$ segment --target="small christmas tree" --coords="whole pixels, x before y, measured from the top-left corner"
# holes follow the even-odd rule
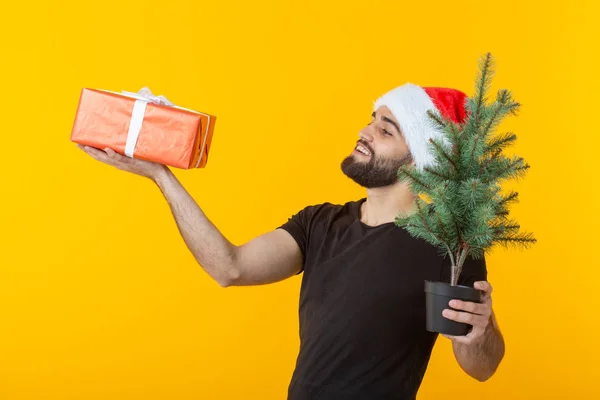
[[[517,114],[521,104],[514,101],[511,92],[503,89],[498,91],[495,101],[490,104],[487,96],[493,73],[493,58],[488,52],[480,61],[474,96],[466,101],[467,118],[460,124],[444,118],[436,111],[427,111],[431,122],[443,135],[444,140],[429,139],[428,149],[434,156],[435,162],[419,170],[405,165],[398,170],[398,180],[408,182],[413,192],[418,196],[416,200],[417,211],[412,214],[400,213],[395,220],[396,226],[405,228],[412,236],[423,239],[436,246],[442,255],[449,254],[451,261],[451,285],[456,286],[465,260],[469,254],[475,259],[479,259],[496,243],[506,246],[511,244],[526,246],[537,242],[531,234],[519,233],[520,225],[509,218],[508,205],[517,201],[518,193],[513,191],[507,194],[500,194],[500,182],[509,179],[522,177],[530,166],[520,157],[502,155],[503,150],[517,140],[515,133],[492,134],[505,117]],[[421,196],[429,197],[429,203]]]

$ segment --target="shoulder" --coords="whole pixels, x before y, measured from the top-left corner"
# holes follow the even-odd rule
[[[340,214],[353,214],[359,206],[361,200],[353,200],[343,203],[339,203],[325,202],[307,205],[298,212],[298,214],[303,214],[308,217],[315,218],[326,218],[330,216],[336,216]]]
[[[289,217],[288,222],[293,224],[294,223],[301,225],[309,229],[312,227],[321,223],[329,223],[335,220],[345,217],[353,217],[356,213],[360,200],[354,200],[339,204],[341,203],[326,202],[310,204],[296,211]]]

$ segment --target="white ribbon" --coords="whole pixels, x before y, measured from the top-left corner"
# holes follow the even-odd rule
[[[174,106],[171,102],[162,95],[158,96],[153,95],[149,88],[144,87],[137,93],[122,91],[122,94],[136,99],[133,109],[128,131],[125,149],[125,155],[132,159],[142,125],[145,113],[147,103],[150,102],[161,105]]]
[[[192,112],[198,114],[207,116],[208,120],[203,137],[203,141],[200,155],[195,166],[197,168],[201,161],[205,146],[210,122],[210,115],[181,107],[175,105],[162,95],[157,96],[153,95],[149,88],[144,87],[136,93],[134,92],[123,91],[116,94],[121,94],[136,99],[132,113],[127,136],[125,150],[125,155],[133,159],[136,145],[142,125],[145,113],[147,103],[151,102],[159,105],[163,105]],[[99,89],[106,92],[115,93],[110,91]]]
[[[133,155],[139,135],[143,121],[147,102],[142,100],[136,100],[134,104],[128,131],[126,142],[125,151],[125,155],[129,157],[133,158]]]

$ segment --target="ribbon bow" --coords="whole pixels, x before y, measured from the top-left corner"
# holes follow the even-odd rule
[[[158,96],[154,95],[148,87],[144,87],[136,93],[134,92],[122,91],[122,93],[131,97],[141,100],[145,100],[159,105],[174,106],[174,104],[168,100],[165,96],[161,95]]]

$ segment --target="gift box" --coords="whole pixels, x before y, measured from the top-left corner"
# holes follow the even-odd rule
[[[154,96],[146,87],[136,93],[123,91],[119,93],[100,89],[82,88],[70,139],[73,142],[102,149],[107,147],[125,156],[151,161],[181,169],[202,168],[206,166],[216,118],[216,116],[176,106],[163,96]]]

